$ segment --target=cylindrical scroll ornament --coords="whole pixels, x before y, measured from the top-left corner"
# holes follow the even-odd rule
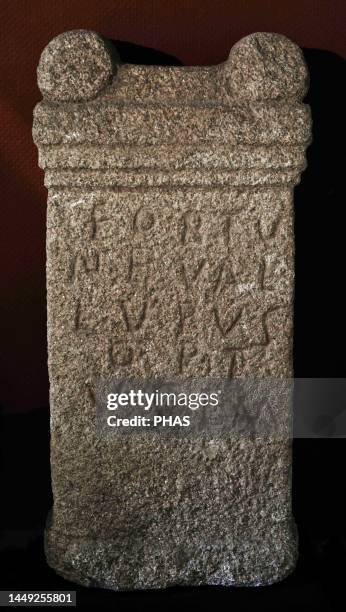
[[[120,61],[115,48],[105,39],[95,32],[83,30],[74,30],[62,34],[54,38],[43,50],[37,70],[39,87],[43,96],[51,100],[62,102],[84,101],[93,99],[106,87],[116,73]]]
[[[293,100],[301,100],[307,92],[309,81],[308,72],[301,49],[293,42],[283,35],[274,33],[260,33],[252,34],[243,38],[232,47],[228,60],[224,64],[225,77],[229,80],[231,93],[237,98],[244,100],[252,101],[288,99]]]

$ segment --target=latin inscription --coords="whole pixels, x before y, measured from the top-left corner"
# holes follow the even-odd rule
[[[196,371],[207,376],[216,367],[215,344],[219,343],[219,353],[226,364],[228,376],[240,375],[246,351],[256,347],[264,351],[271,341],[271,332],[268,326],[268,315],[281,304],[264,304],[255,324],[251,317],[253,292],[258,296],[270,290],[272,277],[280,264],[278,256],[271,253],[267,242],[275,237],[281,218],[276,217],[266,226],[255,220],[253,226],[265,245],[265,249],[254,263],[252,279],[242,277],[241,266],[232,251],[232,215],[219,214],[217,231],[224,254],[219,258],[209,258],[207,248],[211,243],[205,230],[204,219],[210,214],[189,210],[176,214],[161,256],[170,260],[171,249],[176,253],[172,265],[167,267],[168,288],[175,288],[174,295],[167,297],[159,285],[149,290],[148,279],[155,278],[155,253],[148,248],[154,232],[160,232],[160,222],[148,206],[141,206],[134,212],[128,229],[132,234],[124,247],[127,252],[122,269],[117,268],[116,249],[120,245],[116,234],[121,230],[115,219],[101,212],[95,206],[90,209],[89,221],[82,223],[88,243],[74,255],[68,264],[67,277],[77,296],[82,293],[75,302],[72,328],[77,333],[89,332],[88,317],[83,300],[83,279],[119,285],[119,278],[123,279],[126,290],[124,296],[115,296],[104,320],[107,324],[105,330],[108,336],[108,362],[110,368],[128,368],[142,360],[150,368],[156,357],[144,348],[152,332],[161,333],[155,323],[161,306],[167,319],[162,318],[162,324],[172,339],[172,345],[167,346],[167,350],[175,354],[175,373],[185,376]],[[198,322],[201,310],[209,312],[210,350],[202,349],[193,336],[193,329],[200,329]],[[115,250],[99,248],[103,237],[112,231],[115,237]]]

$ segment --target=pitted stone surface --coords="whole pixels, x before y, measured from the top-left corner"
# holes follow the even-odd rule
[[[219,66],[183,68],[119,65],[115,75],[113,51],[96,34],[78,31],[61,35],[43,51],[38,76],[44,100],[36,107],[33,132],[48,189],[47,246],[47,275],[49,370],[51,389],[51,448],[54,507],[46,534],[47,561],[61,574],[80,583],[115,589],[155,588],[178,584],[260,585],[275,582],[293,570],[297,554],[296,532],[291,512],[291,443],[272,438],[172,439],[133,437],[100,438],[95,427],[95,385],[98,377],[291,377],[294,263],[293,188],[305,166],[305,150],[310,140],[310,109],[300,101],[306,89],[307,73],[299,48],[280,34],[254,34],[240,41],[231,51],[229,60]],[[83,65],[81,83],[74,77],[80,61]]]
[[[289,98],[301,100],[308,90],[308,72],[304,61],[303,54],[299,47],[282,35],[266,33],[256,33],[241,39],[232,49],[228,61],[225,66],[230,80],[232,92],[240,99],[263,100]]]
[[[38,84],[42,94],[48,98],[59,101],[72,101],[87,100],[95,97],[106,85],[116,71],[116,66],[119,61],[115,51],[111,55],[109,43],[96,33],[88,31],[81,30],[67,32],[53,39],[44,50],[41,56],[38,68]]]

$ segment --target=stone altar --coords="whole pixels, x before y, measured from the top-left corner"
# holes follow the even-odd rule
[[[296,529],[291,512],[291,446],[289,440],[223,438],[218,440],[176,439],[100,438],[95,427],[95,384],[100,376],[153,378],[157,376],[292,377],[292,328],[294,268],[293,191],[305,166],[305,150],[312,136],[309,108],[302,103],[309,80],[301,49],[281,34],[254,33],[237,42],[224,64],[205,67],[165,67],[122,64],[114,47],[96,33],[82,30],[62,33],[44,48],[38,68],[38,83],[44,99],[35,107],[33,133],[48,190],[47,266],[48,338],[51,411],[51,460],[54,507],[46,529],[46,553],[49,564],[67,578],[82,584],[117,589],[159,588],[174,585],[264,585],[284,578],[294,567],[297,555]]]

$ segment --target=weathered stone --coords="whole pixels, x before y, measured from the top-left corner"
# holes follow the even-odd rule
[[[311,127],[309,109],[301,101],[307,86],[307,72],[299,47],[278,34],[253,34],[236,44],[225,64],[208,67],[165,67],[118,65],[108,43],[92,32],[77,31],[60,35],[45,48],[39,66],[39,84],[45,99],[36,107],[33,132],[49,193],[47,229],[47,276],[49,369],[51,388],[51,453],[54,506],[46,537],[47,561],[61,574],[80,583],[116,589],[153,588],[176,584],[261,585],[280,580],[293,569],[297,553],[295,525],[291,513],[291,449],[289,441],[269,438],[175,439],[132,437],[99,437],[95,423],[95,384],[99,377],[291,377],[294,261],[293,190],[304,167]]]
[[[119,59],[115,51],[108,42],[95,33],[82,30],[67,32],[62,36],[58,36],[49,43],[42,53],[38,69],[38,84],[43,95],[51,100],[64,101],[88,100],[94,98],[102,90],[115,74]]]

